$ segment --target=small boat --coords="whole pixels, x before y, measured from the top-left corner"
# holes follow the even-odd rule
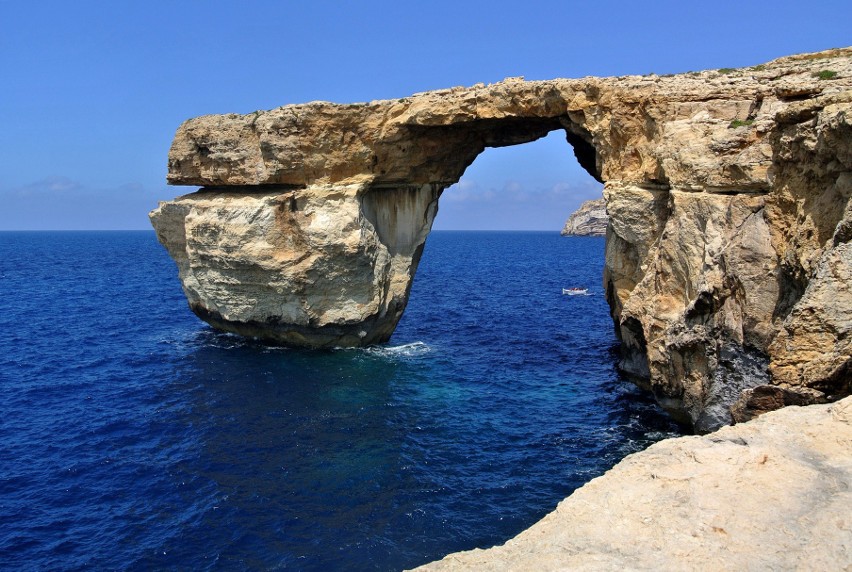
[[[565,295],[584,295],[588,293],[588,288],[563,288],[561,292]]]

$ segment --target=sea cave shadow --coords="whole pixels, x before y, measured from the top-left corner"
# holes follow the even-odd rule
[[[605,350],[613,367],[613,377],[602,385],[612,399],[611,416],[618,424],[630,425],[633,420],[636,425],[648,428],[648,432],[658,432],[663,433],[668,437],[693,434],[692,428],[688,425],[678,422],[665,412],[650,392],[640,388],[625,374],[618,369],[617,365],[621,359],[621,349],[619,343],[615,343]]]

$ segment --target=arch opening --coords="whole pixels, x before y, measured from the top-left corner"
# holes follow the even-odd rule
[[[484,139],[488,144],[465,169],[458,181],[444,190],[441,196],[439,212],[433,225],[433,230],[560,230],[567,218],[583,201],[601,198],[603,186],[596,173],[594,148],[581,137],[564,128],[561,124],[549,123],[547,131],[534,137],[528,128],[523,129],[510,125],[501,131],[491,130]],[[573,151],[573,157],[566,145],[566,139]]]

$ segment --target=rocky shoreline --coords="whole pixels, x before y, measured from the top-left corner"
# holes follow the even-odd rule
[[[540,521],[500,547],[456,553],[417,569],[426,571],[485,570],[491,571],[540,570],[848,570],[852,563],[852,396],[834,404],[787,408],[705,435],[668,439],[624,459],[611,470],[577,490]]]

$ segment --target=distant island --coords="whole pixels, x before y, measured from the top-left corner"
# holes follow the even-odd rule
[[[600,198],[583,202],[579,208],[569,216],[561,232],[561,236],[605,236],[607,226],[609,219],[606,210],[605,198]]]

